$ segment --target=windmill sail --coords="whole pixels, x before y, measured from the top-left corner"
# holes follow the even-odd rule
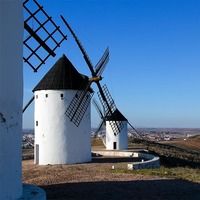
[[[115,135],[119,134],[123,127],[123,125],[122,121],[120,121],[116,120],[114,114],[117,109],[116,105],[106,85],[105,84],[102,88],[106,99],[108,103],[108,105],[106,104],[101,95],[98,91],[98,94],[99,98],[102,105],[104,109],[105,114],[105,118],[109,117],[111,119],[112,117],[112,120],[109,120],[110,125]],[[109,108],[112,110],[112,113],[110,113]]]
[[[35,0],[27,0],[23,2],[25,21],[24,19],[25,38],[23,43],[24,45],[24,54],[23,58],[24,62],[28,64],[33,70],[35,72],[37,72],[39,68],[40,68],[42,64],[45,64],[46,60],[51,56],[55,57],[55,50],[60,46],[63,41],[67,39],[67,37],[56,24],[39,3]]]
[[[65,113],[76,126],[78,127],[89,105],[92,97],[93,95],[94,94],[89,91],[85,92],[86,91],[81,91],[79,90],[73,98]]]

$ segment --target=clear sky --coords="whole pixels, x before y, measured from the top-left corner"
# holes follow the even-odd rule
[[[56,58],[50,58],[46,64],[37,74],[34,74],[29,67],[24,66],[24,101],[26,102],[32,95],[31,90],[62,54],[66,54],[73,64],[81,73],[90,74],[81,54],[68,30],[63,26],[59,16],[61,14],[68,20],[84,46],[94,64],[98,61],[106,47],[109,46],[110,52],[110,60],[103,74],[104,79],[101,84],[106,83],[116,103],[120,110],[129,120],[136,127],[200,127],[200,15],[200,0],[78,0],[38,0],[39,3],[43,5],[45,9],[63,29],[68,34],[68,39],[57,52]],[[24,128],[33,128],[33,104],[24,115]],[[98,125],[99,119],[94,110],[92,110],[92,127]]]

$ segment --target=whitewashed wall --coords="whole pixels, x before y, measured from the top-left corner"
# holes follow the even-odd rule
[[[21,168],[21,151],[22,117],[23,86],[23,64],[22,60],[23,52],[23,22],[22,1],[18,0],[0,0],[0,22],[1,26],[0,31],[0,200],[14,200],[18,198],[22,195]]]
[[[128,138],[127,125],[127,121],[125,121],[121,122],[123,123],[123,127],[120,133],[115,136],[113,132],[112,127],[110,125],[109,121],[106,121],[106,149],[111,150],[115,149],[113,147],[113,143],[116,142],[116,149],[119,150],[127,149],[128,147]]]
[[[71,90],[42,90],[35,92],[35,162],[37,164],[43,165],[52,164],[67,164],[87,162],[91,160],[91,143],[90,138],[91,130],[91,126],[90,105],[85,114],[83,119],[78,128],[73,124],[65,114],[66,109],[77,91]],[[60,94],[63,94],[63,99],[61,98]],[[37,122],[39,126],[36,126]],[[39,153],[38,150],[38,145],[39,147]],[[48,94],[48,97],[45,96]]]

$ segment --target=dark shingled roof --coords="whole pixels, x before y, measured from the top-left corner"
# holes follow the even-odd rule
[[[82,90],[84,90],[86,87],[88,83],[88,77],[79,73],[65,55],[63,55],[54,65],[47,73],[42,79],[36,86],[33,90],[33,92],[39,90],[49,90],[53,89],[58,90],[63,89]]]
[[[114,115],[106,117],[106,121],[128,121],[122,114],[118,109],[116,109],[113,114]]]

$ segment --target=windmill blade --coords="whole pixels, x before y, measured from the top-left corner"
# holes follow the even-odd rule
[[[104,119],[105,117],[102,110],[101,110],[100,106],[95,98],[94,100],[93,98],[93,104],[97,111],[101,119]]]
[[[75,40],[82,53],[85,60],[88,66],[92,73],[92,76],[95,76],[95,74],[92,63],[91,62],[87,53],[86,52],[86,51],[83,47],[80,41],[73,30],[72,29],[71,27],[63,16],[61,14],[61,19],[62,19],[64,23],[67,27],[71,33]]]
[[[119,134],[123,128],[124,126],[122,122],[123,121],[109,121],[109,123],[115,136]]]
[[[128,121],[129,126],[134,130],[136,134],[135,134],[137,138],[143,139],[142,138],[142,137],[132,124]]]
[[[102,57],[96,65],[95,68],[95,72],[96,76],[100,76],[103,72],[107,63],[108,63],[109,59],[109,48],[107,48],[104,53]]]
[[[34,95],[28,102],[23,109],[22,113],[23,111],[23,114],[26,110],[34,100]]]
[[[26,0],[23,2],[24,12],[24,18],[25,16],[24,25],[25,33],[26,37],[23,42],[24,46],[24,53],[23,58],[24,62],[28,64],[33,70],[35,72],[37,72],[39,68],[40,68],[42,64],[45,64],[46,60],[51,56],[55,57],[55,50],[60,46],[63,41],[67,39],[67,37],[56,24],[39,3],[35,0]],[[34,22],[37,28],[34,30],[33,26],[33,22]]]
[[[106,101],[104,101],[103,97],[99,91],[98,94],[98,95],[101,103],[104,109],[105,114],[106,112],[106,117],[114,116],[113,115],[113,114],[116,110],[117,108],[111,95],[106,85],[105,84],[102,88],[103,93],[105,98],[106,98]],[[114,118],[111,122],[110,120],[109,123],[114,133],[114,135],[118,135],[121,131],[123,127],[123,123],[120,121],[116,121]]]
[[[83,46],[75,33],[72,29],[71,27],[64,17],[61,14],[61,19],[62,19],[64,23],[67,27],[71,33],[75,40],[77,44],[83,55],[84,59],[86,62],[90,70],[93,77],[98,76],[102,73],[104,68],[105,70],[105,67],[109,59],[109,51],[108,47],[100,60],[97,64],[96,66],[96,70],[95,71],[92,63],[87,53],[86,54],[86,50],[83,47]]]
[[[94,95],[88,90],[90,85],[91,84],[89,84],[85,91],[77,91],[76,95],[75,95],[67,108],[66,112],[65,113],[74,124],[78,127],[89,105],[92,97]]]
[[[100,118],[102,119],[96,131],[95,130],[95,135],[99,134],[98,133],[102,128],[102,127],[106,125],[105,116],[103,113],[103,112],[100,107],[100,106],[95,98],[94,100],[93,98],[93,105],[94,105],[96,109],[99,114]]]
[[[105,124],[104,120],[102,120],[99,125],[96,131],[95,130],[95,135],[99,134],[98,133],[102,128]]]
[[[106,100],[106,102],[104,99],[101,93],[99,92],[98,91],[98,96],[106,114],[106,116],[111,116],[113,112],[117,109],[113,99],[111,96],[110,91],[109,93],[108,89],[106,85],[103,85],[102,90],[103,93]],[[108,104],[106,103],[107,101],[108,103]],[[110,111],[111,108],[111,113]]]

